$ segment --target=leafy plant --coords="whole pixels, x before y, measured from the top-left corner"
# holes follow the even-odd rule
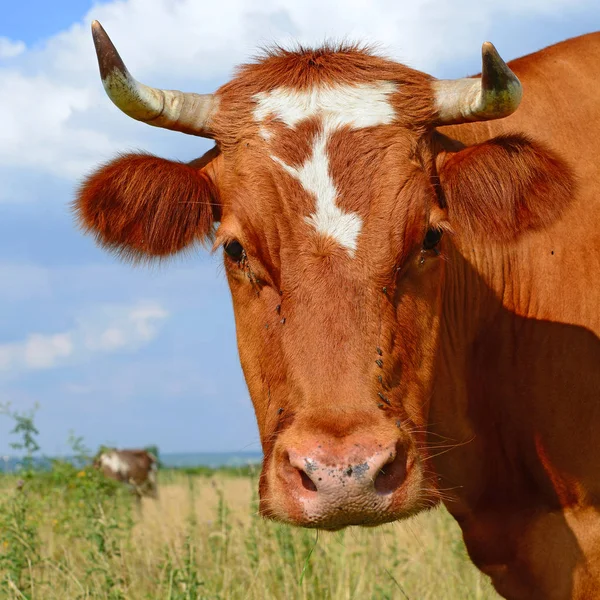
[[[13,490],[0,505],[0,575],[0,589],[7,591],[17,591],[25,598],[30,598],[33,592],[33,582],[28,575],[32,567],[40,561],[38,525],[34,515],[28,483],[32,479],[34,470],[33,455],[40,449],[36,439],[39,433],[33,421],[37,405],[29,414],[23,414],[10,410],[10,405],[5,405],[0,408],[0,412],[13,419],[15,424],[10,434],[20,437],[19,441],[9,443],[11,448],[25,452],[22,476],[17,482]]]

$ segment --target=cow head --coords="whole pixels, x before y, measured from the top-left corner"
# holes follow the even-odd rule
[[[472,148],[461,148],[436,132],[437,125],[504,117],[516,109],[522,92],[519,82],[489,43],[483,46],[483,78],[443,82],[355,47],[275,52],[238,70],[234,79],[209,97],[146,87],[133,79],[98,22],[93,29],[104,86],[113,102],[127,114],[150,124],[215,139],[215,148],[192,164],[182,164],[142,154],[121,156],[87,178],[79,192],[75,207],[81,223],[104,246],[134,260],[165,257],[210,239],[223,255],[234,306],[240,359],[256,413],[265,457],[260,485],[262,514],[295,524],[333,529],[352,524],[372,525],[398,519],[434,504],[438,497],[425,437],[441,320],[448,241],[443,231],[510,238],[544,220],[544,209],[532,197],[534,187],[552,185],[546,174],[554,159],[539,146],[519,137],[496,139]]]

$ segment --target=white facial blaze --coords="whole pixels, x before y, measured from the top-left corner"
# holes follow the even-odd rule
[[[292,129],[303,120],[313,117],[321,117],[323,130],[314,138],[311,156],[298,168],[289,166],[276,156],[272,156],[287,172],[298,180],[305,190],[315,196],[315,212],[304,219],[319,233],[333,238],[353,256],[356,250],[359,236],[362,226],[362,218],[356,213],[346,213],[336,205],[338,193],[330,173],[327,146],[330,135],[342,127],[357,129],[392,123],[396,116],[389,97],[398,89],[394,83],[386,81],[367,84],[345,85],[318,88],[308,91],[302,91],[280,88],[253,96],[257,103],[254,113],[255,121],[263,122],[267,117],[275,117]],[[263,139],[271,139],[263,123],[261,130]]]
[[[317,232],[333,238],[353,256],[357,246],[357,242],[362,226],[362,220],[357,213],[345,213],[336,205],[337,191],[329,172],[328,158],[326,152],[326,147],[328,136],[327,132],[322,132],[316,136],[313,145],[313,155],[299,168],[291,167],[276,157],[273,157],[284,169],[299,181],[305,190],[313,194],[316,200],[315,212],[309,216],[305,217],[305,221],[314,227]]]

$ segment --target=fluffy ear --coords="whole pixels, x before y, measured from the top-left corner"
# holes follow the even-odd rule
[[[93,234],[99,244],[132,261],[169,256],[196,242],[204,241],[212,231],[213,222],[218,216],[217,191],[212,181],[202,168],[171,161],[145,154],[127,154],[119,157],[100,168],[85,180],[78,191],[74,204],[74,208],[77,218],[84,230]]]
[[[560,158],[540,144],[518,135],[497,137],[477,145],[466,147],[454,152],[443,152],[438,155],[437,165],[440,185],[447,205],[449,223],[457,233],[463,231],[477,238],[485,238],[503,242],[511,241],[527,231],[543,228],[556,220],[568,204],[574,193],[574,179],[569,168]]]

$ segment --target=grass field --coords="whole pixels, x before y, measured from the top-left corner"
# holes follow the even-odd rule
[[[217,472],[211,476],[161,471],[159,500],[144,499],[140,508],[126,492],[89,469],[80,470],[58,463],[50,474],[31,473],[20,490],[17,476],[0,476],[0,598],[49,600],[92,599],[155,599],[166,600],[201,599],[245,600],[286,599],[482,599],[497,598],[486,579],[468,561],[458,528],[445,511],[436,510],[409,521],[372,529],[353,528],[333,534],[297,529],[264,521],[256,515],[256,478]]]

